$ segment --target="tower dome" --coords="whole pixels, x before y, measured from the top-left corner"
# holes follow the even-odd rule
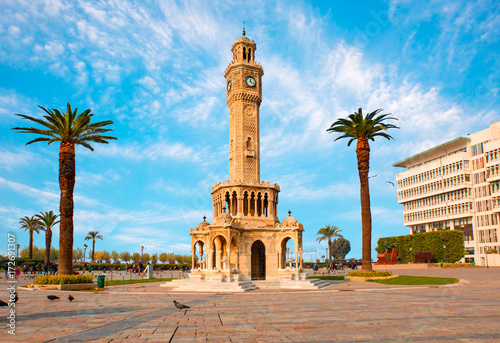
[[[289,216],[288,216],[284,219],[282,223],[282,227],[292,227],[296,225],[297,224],[297,220],[293,217],[291,216],[291,212],[289,209],[288,214],[289,212]]]
[[[196,227],[201,230],[210,225],[206,220],[206,216],[204,216],[203,218],[204,220]]]

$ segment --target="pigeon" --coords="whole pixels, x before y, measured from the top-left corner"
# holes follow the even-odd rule
[[[173,302],[175,306],[176,307],[181,310],[184,309],[186,309],[191,308],[189,306],[179,303],[178,302],[174,300]]]
[[[59,299],[59,297],[54,295],[51,295],[47,296],[48,299],[52,301],[56,299]]]
[[[18,299],[18,295],[16,291],[14,294],[15,294],[14,301],[14,303],[17,303]]]
[[[4,302],[5,301],[0,300],[0,307],[3,307],[8,306],[8,303]]]
[[[385,181],[390,184],[394,187],[395,187],[394,183],[390,181]]]
[[[70,294],[68,297],[68,299],[71,303],[74,299],[74,296],[73,298]]]

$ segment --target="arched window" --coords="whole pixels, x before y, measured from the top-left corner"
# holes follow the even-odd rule
[[[245,61],[247,59],[246,54],[246,49],[247,48],[243,47],[243,61]]]

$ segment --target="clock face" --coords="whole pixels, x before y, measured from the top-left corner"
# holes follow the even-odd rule
[[[228,92],[231,90],[231,86],[232,84],[230,79],[227,83],[227,90]]]
[[[245,82],[246,80],[246,84],[250,87],[254,87],[256,84],[256,83],[255,79],[251,76],[247,76]]]

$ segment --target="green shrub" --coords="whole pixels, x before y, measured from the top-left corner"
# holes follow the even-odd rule
[[[391,276],[393,272],[389,271],[349,271],[349,276],[364,277],[380,277]]]
[[[458,230],[440,230],[440,231],[420,233],[412,235],[385,237],[379,239],[375,250],[380,254],[385,253],[386,249],[384,243],[386,243],[398,250],[398,258],[401,263],[407,263],[412,261],[417,253],[422,252],[432,252],[435,256],[436,262],[443,262],[444,254],[447,262],[456,262],[463,258],[465,254],[464,247],[464,236],[462,231]],[[413,249],[410,254],[410,247]],[[446,245],[446,249],[442,248]]]
[[[92,275],[89,274],[85,275],[60,275],[62,276],[54,275],[47,275],[35,276],[34,280],[34,284],[42,285],[53,284],[75,284],[88,283],[92,283]]]

